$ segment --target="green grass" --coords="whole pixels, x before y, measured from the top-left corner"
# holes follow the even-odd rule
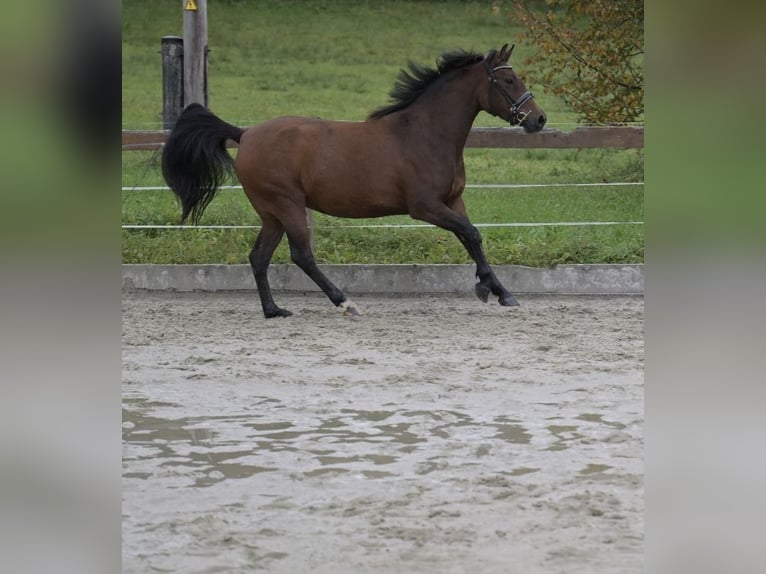
[[[209,3],[209,76],[211,108],[229,122],[245,126],[279,115],[305,115],[358,121],[384,103],[398,71],[409,60],[430,64],[441,51],[460,48],[484,52],[519,37],[521,30],[513,21],[512,2],[502,3],[499,13],[492,12],[492,2],[329,2],[248,2],[231,0]],[[466,190],[465,200],[474,223],[554,221],[643,221],[643,187],[635,187]],[[642,153],[634,150],[505,150],[469,148],[465,152],[468,183],[563,183],[642,180]],[[604,227],[482,228],[484,243],[490,262],[548,266],[558,263],[640,262],[643,258],[643,225]],[[160,37],[182,33],[181,9],[176,1],[129,0],[123,3],[123,128],[128,129],[160,129],[161,108]],[[343,229],[339,226],[366,222],[333,219],[316,213],[314,241],[317,261],[331,263],[460,263],[470,259],[453,235],[436,229]],[[245,263],[257,230],[188,230],[123,230],[123,261],[133,263]],[[180,211],[170,191],[124,191],[121,216],[125,224],[177,224]],[[206,211],[202,224],[258,224],[258,218],[240,190],[223,190]],[[147,152],[123,152],[123,187],[163,185],[155,155]],[[538,86],[530,85],[554,128],[573,128],[577,115]],[[483,113],[477,117],[476,126],[504,126],[503,122]],[[415,223],[406,216],[366,221],[370,223]],[[276,252],[274,261],[290,261],[285,241]],[[517,44],[514,60],[519,63],[531,47]]]

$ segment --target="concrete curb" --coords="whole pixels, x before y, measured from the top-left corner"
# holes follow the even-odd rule
[[[324,273],[340,288],[350,294],[463,294],[473,293],[475,266],[471,265],[319,265]],[[534,268],[510,265],[492,267],[498,278],[511,292],[526,294],[572,294],[581,295],[604,294],[639,295],[644,292],[644,272],[642,264],[605,264],[601,265],[561,265],[551,268]],[[122,290],[229,291],[255,291],[255,284],[249,265],[138,265],[124,264],[122,268]],[[295,265],[275,264],[269,267],[269,276],[272,289],[277,292],[299,292],[318,291],[318,287]]]

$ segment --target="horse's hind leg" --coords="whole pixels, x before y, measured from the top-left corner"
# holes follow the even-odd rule
[[[353,315],[360,315],[356,305],[349,300],[344,293],[327,278],[319,268],[315,260],[310,244],[310,232],[306,225],[305,210],[301,209],[300,214],[296,214],[285,226],[289,242],[291,257],[294,263],[306,273],[320,288],[331,301],[345,313]]]
[[[286,317],[293,314],[289,311],[278,307],[274,301],[268,280],[268,269],[272,255],[284,235],[284,228],[276,219],[262,215],[262,228],[250,253],[249,258],[259,294],[265,318],[280,317]]]

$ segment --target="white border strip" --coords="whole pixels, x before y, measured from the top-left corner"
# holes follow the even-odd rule
[[[425,265],[411,264],[389,265],[319,265],[320,269],[348,294],[355,295],[365,293],[398,294],[418,294],[441,293],[454,295],[463,294],[473,298],[475,279],[475,265]],[[532,293],[639,295],[643,293],[644,283],[643,264],[559,265],[552,268],[534,268],[511,265],[494,265],[493,269],[499,279],[517,294]],[[140,265],[122,264],[122,290],[136,290],[217,291],[221,290],[254,291],[256,287],[250,265]],[[269,278],[274,292],[321,292],[305,273],[293,264],[272,264],[269,268]]]

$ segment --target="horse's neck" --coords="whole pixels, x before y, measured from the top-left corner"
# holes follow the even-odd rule
[[[431,143],[435,142],[444,145],[448,145],[461,153],[479,110],[472,88],[461,86],[457,89],[442,89],[434,93],[426,93],[409,108],[401,112],[409,115],[408,126],[409,130],[408,138],[415,140],[425,140]]]

